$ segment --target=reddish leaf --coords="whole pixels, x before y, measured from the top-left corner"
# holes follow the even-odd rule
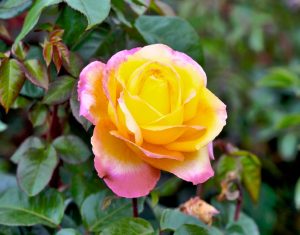
[[[24,62],[24,65],[23,70],[27,78],[34,84],[47,90],[48,88],[49,80],[46,68],[45,67],[40,61],[36,59],[31,59],[33,60],[28,60]]]
[[[52,31],[49,36],[50,42],[51,44],[52,42],[52,44],[57,42],[62,41],[62,36],[64,32],[65,31],[61,29],[57,29],[53,31]]]
[[[51,44],[47,41],[45,41],[43,45],[43,56],[47,66],[49,66],[50,65],[53,54],[53,48],[52,44]]]
[[[53,46],[53,61],[56,67],[57,72],[58,74],[60,70],[62,65],[62,60],[61,55],[59,49],[55,46]]]
[[[24,83],[25,79],[25,78],[24,74],[22,70],[22,66],[17,60],[13,59],[4,59],[1,64],[0,69],[0,101],[3,106],[7,112],[17,97]]]
[[[70,55],[69,51],[67,47],[64,43],[60,42],[56,43],[56,46],[60,53],[62,59],[68,66],[70,63]]]

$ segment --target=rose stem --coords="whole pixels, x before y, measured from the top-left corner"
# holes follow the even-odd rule
[[[137,198],[132,198],[132,203],[133,213],[133,217],[138,217],[138,211]]]
[[[202,184],[198,184],[196,188],[196,197],[197,195],[200,199],[202,197],[203,191],[203,185]]]
[[[238,221],[239,218],[242,205],[243,199],[242,189],[240,183],[237,183],[237,186],[239,191],[239,195],[236,202],[236,207],[234,217],[234,221]]]

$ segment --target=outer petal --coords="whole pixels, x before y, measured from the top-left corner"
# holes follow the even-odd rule
[[[186,137],[184,134],[178,139],[172,143],[165,145],[167,149],[179,151],[185,151],[189,152],[198,150],[213,140],[221,131],[225,125],[227,116],[226,110],[226,106],[212,93],[208,89],[204,88],[199,92],[200,99],[197,113],[194,118],[184,124],[189,125],[196,125],[205,127],[205,132],[201,133],[195,135],[195,138],[191,138],[190,132]]]
[[[145,155],[140,152],[137,152],[138,156],[146,162],[156,168],[172,173],[186,181],[192,182],[194,184],[198,184],[204,182],[214,175],[214,173],[210,163],[210,159],[208,145],[199,150],[191,153],[185,153],[184,160],[180,161],[175,159],[161,158],[152,158]],[[134,143],[127,140],[123,138],[115,133],[111,133],[115,136],[127,142],[134,149],[139,148]]]
[[[144,62],[140,62],[140,61],[134,64],[130,67],[130,66],[125,68],[123,74],[119,74],[119,70],[121,65],[125,65],[124,64],[128,59],[131,55],[141,49],[139,48],[134,48],[130,50],[124,50],[117,53],[111,57],[107,63],[107,75],[103,82],[105,93],[108,99],[112,102],[113,106],[115,106],[117,101],[117,79],[121,78],[120,79],[129,77],[132,72]]]
[[[78,84],[78,99],[80,102],[80,114],[86,118],[90,121],[95,125],[99,119],[99,118],[104,116],[106,112],[107,106],[107,100],[104,94],[102,86],[102,81],[104,76],[105,64],[98,61],[96,61],[91,63],[84,68],[80,74],[80,78]]]
[[[92,139],[93,151],[95,155],[95,167],[98,173],[99,177],[103,178],[105,182],[112,191],[119,196],[123,197],[132,198],[144,196],[148,194],[155,186],[160,176],[160,171],[152,167],[137,157],[135,153],[122,141],[109,134],[108,130],[104,123],[101,122],[96,125]]]
[[[116,131],[111,131],[110,133],[117,138],[123,141],[138,155],[143,155],[149,158],[158,159],[165,159],[163,158],[170,159],[175,159],[179,161],[183,161],[184,157],[182,153],[175,151],[171,151],[163,147],[158,145],[154,145],[144,142],[142,146],[140,146],[136,144],[130,140],[126,138],[125,138]]]
[[[157,159],[143,158],[145,161],[154,167],[174,174],[180,178],[186,181],[192,182],[194,185],[202,183],[206,181],[215,174],[214,173],[210,163],[209,154],[207,146],[206,146],[195,152],[185,154],[185,158],[183,162],[178,161],[169,159]]]

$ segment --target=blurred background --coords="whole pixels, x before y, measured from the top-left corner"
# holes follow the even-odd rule
[[[208,77],[208,86],[224,100],[228,108],[228,123],[222,135],[228,140],[241,148],[246,149],[256,154],[262,160],[262,184],[259,202],[255,205],[244,203],[245,211],[253,217],[260,228],[262,234],[300,234],[300,215],[299,192],[300,160],[299,156],[300,144],[300,29],[300,0],[256,0],[250,1],[242,0],[228,1],[222,0],[180,1],[169,1],[175,8],[176,13],[190,22],[200,35],[205,57],[204,67]]]

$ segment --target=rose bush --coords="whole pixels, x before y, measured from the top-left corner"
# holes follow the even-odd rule
[[[94,163],[99,176],[104,179],[109,188],[117,195],[130,198],[147,195],[155,186],[160,176],[160,170],[166,171],[194,184],[202,183],[214,175],[209,158],[213,158],[212,149],[212,141],[219,134],[226,123],[227,114],[225,105],[212,93],[206,87],[206,75],[201,66],[184,53],[175,51],[165,45],[155,44],[144,47],[121,51],[112,56],[106,64],[98,61],[93,62],[86,66],[81,73],[78,85],[78,95],[80,103],[80,114],[92,122],[95,126],[92,142],[95,158]]]

